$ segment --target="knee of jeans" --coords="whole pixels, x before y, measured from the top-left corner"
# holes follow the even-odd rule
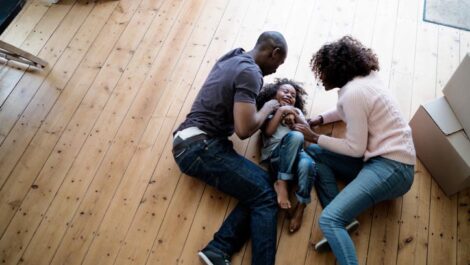
[[[310,144],[305,150],[305,152],[307,152],[309,156],[313,158],[316,161],[318,161],[323,150],[318,144]]]
[[[298,167],[301,172],[309,176],[311,176],[315,174],[315,163],[310,159],[300,159],[298,163]]]
[[[304,136],[301,132],[297,131],[290,131],[286,136],[287,138],[290,142],[299,144],[303,144],[304,140]]]
[[[322,230],[326,227],[345,227],[347,223],[347,221],[341,220],[343,219],[338,216],[337,216],[328,210],[328,208],[325,208],[322,213],[319,219],[319,224]]]
[[[319,221],[319,225],[322,231],[326,228],[331,227],[336,221],[335,219],[330,216],[327,212],[323,211],[322,214],[321,213],[318,223]]]
[[[263,207],[270,207],[278,209],[277,208],[277,195],[273,189],[271,188],[267,189],[265,189],[261,192],[260,192],[255,200],[252,204],[256,207],[262,206]]]

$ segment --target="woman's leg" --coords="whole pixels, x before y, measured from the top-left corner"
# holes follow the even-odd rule
[[[339,189],[337,185],[337,179],[341,179],[347,182],[349,182],[354,179],[362,168],[364,163],[362,158],[355,158],[335,153],[322,148],[316,144],[312,144],[305,149],[305,152],[312,157],[316,164],[317,176],[315,182],[315,186],[317,193],[317,195],[323,208],[325,208],[336,196],[339,192]]]
[[[366,163],[355,179],[344,188],[327,206],[320,217],[319,224],[333,251],[340,265],[353,264],[358,264],[355,248],[353,242],[345,228],[348,223],[365,210],[375,204],[381,201],[395,198],[404,194],[411,186],[413,179],[413,167],[390,160],[379,157],[370,160]]]

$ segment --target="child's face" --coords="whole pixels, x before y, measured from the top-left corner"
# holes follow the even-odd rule
[[[277,91],[276,98],[281,105],[289,105],[294,106],[296,101],[296,91],[294,87],[292,85],[288,84],[282,84]]]

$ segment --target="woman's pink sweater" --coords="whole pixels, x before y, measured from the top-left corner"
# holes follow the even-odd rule
[[[333,152],[354,157],[364,157],[364,161],[376,156],[380,156],[403,163],[414,165],[416,161],[416,157],[410,128],[401,114],[396,101],[380,79],[377,72],[373,72],[365,77],[357,77],[349,82],[338,91],[338,100],[336,109],[322,114],[324,124],[341,120],[346,123],[347,129],[345,138],[336,138],[323,135],[319,137],[318,143],[321,147]]]

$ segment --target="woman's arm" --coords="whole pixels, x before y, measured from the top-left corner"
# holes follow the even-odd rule
[[[337,109],[335,107],[335,109],[325,112],[319,115],[320,116],[322,117],[322,123],[320,124],[326,124],[335,122],[341,120],[341,117],[340,117]]]
[[[359,87],[358,89],[349,92],[342,101],[342,107],[344,111],[346,127],[346,134],[344,138],[335,138],[324,135],[319,136],[318,143],[321,147],[333,152],[354,157],[363,157],[366,150],[368,138],[368,124],[366,99]]]

